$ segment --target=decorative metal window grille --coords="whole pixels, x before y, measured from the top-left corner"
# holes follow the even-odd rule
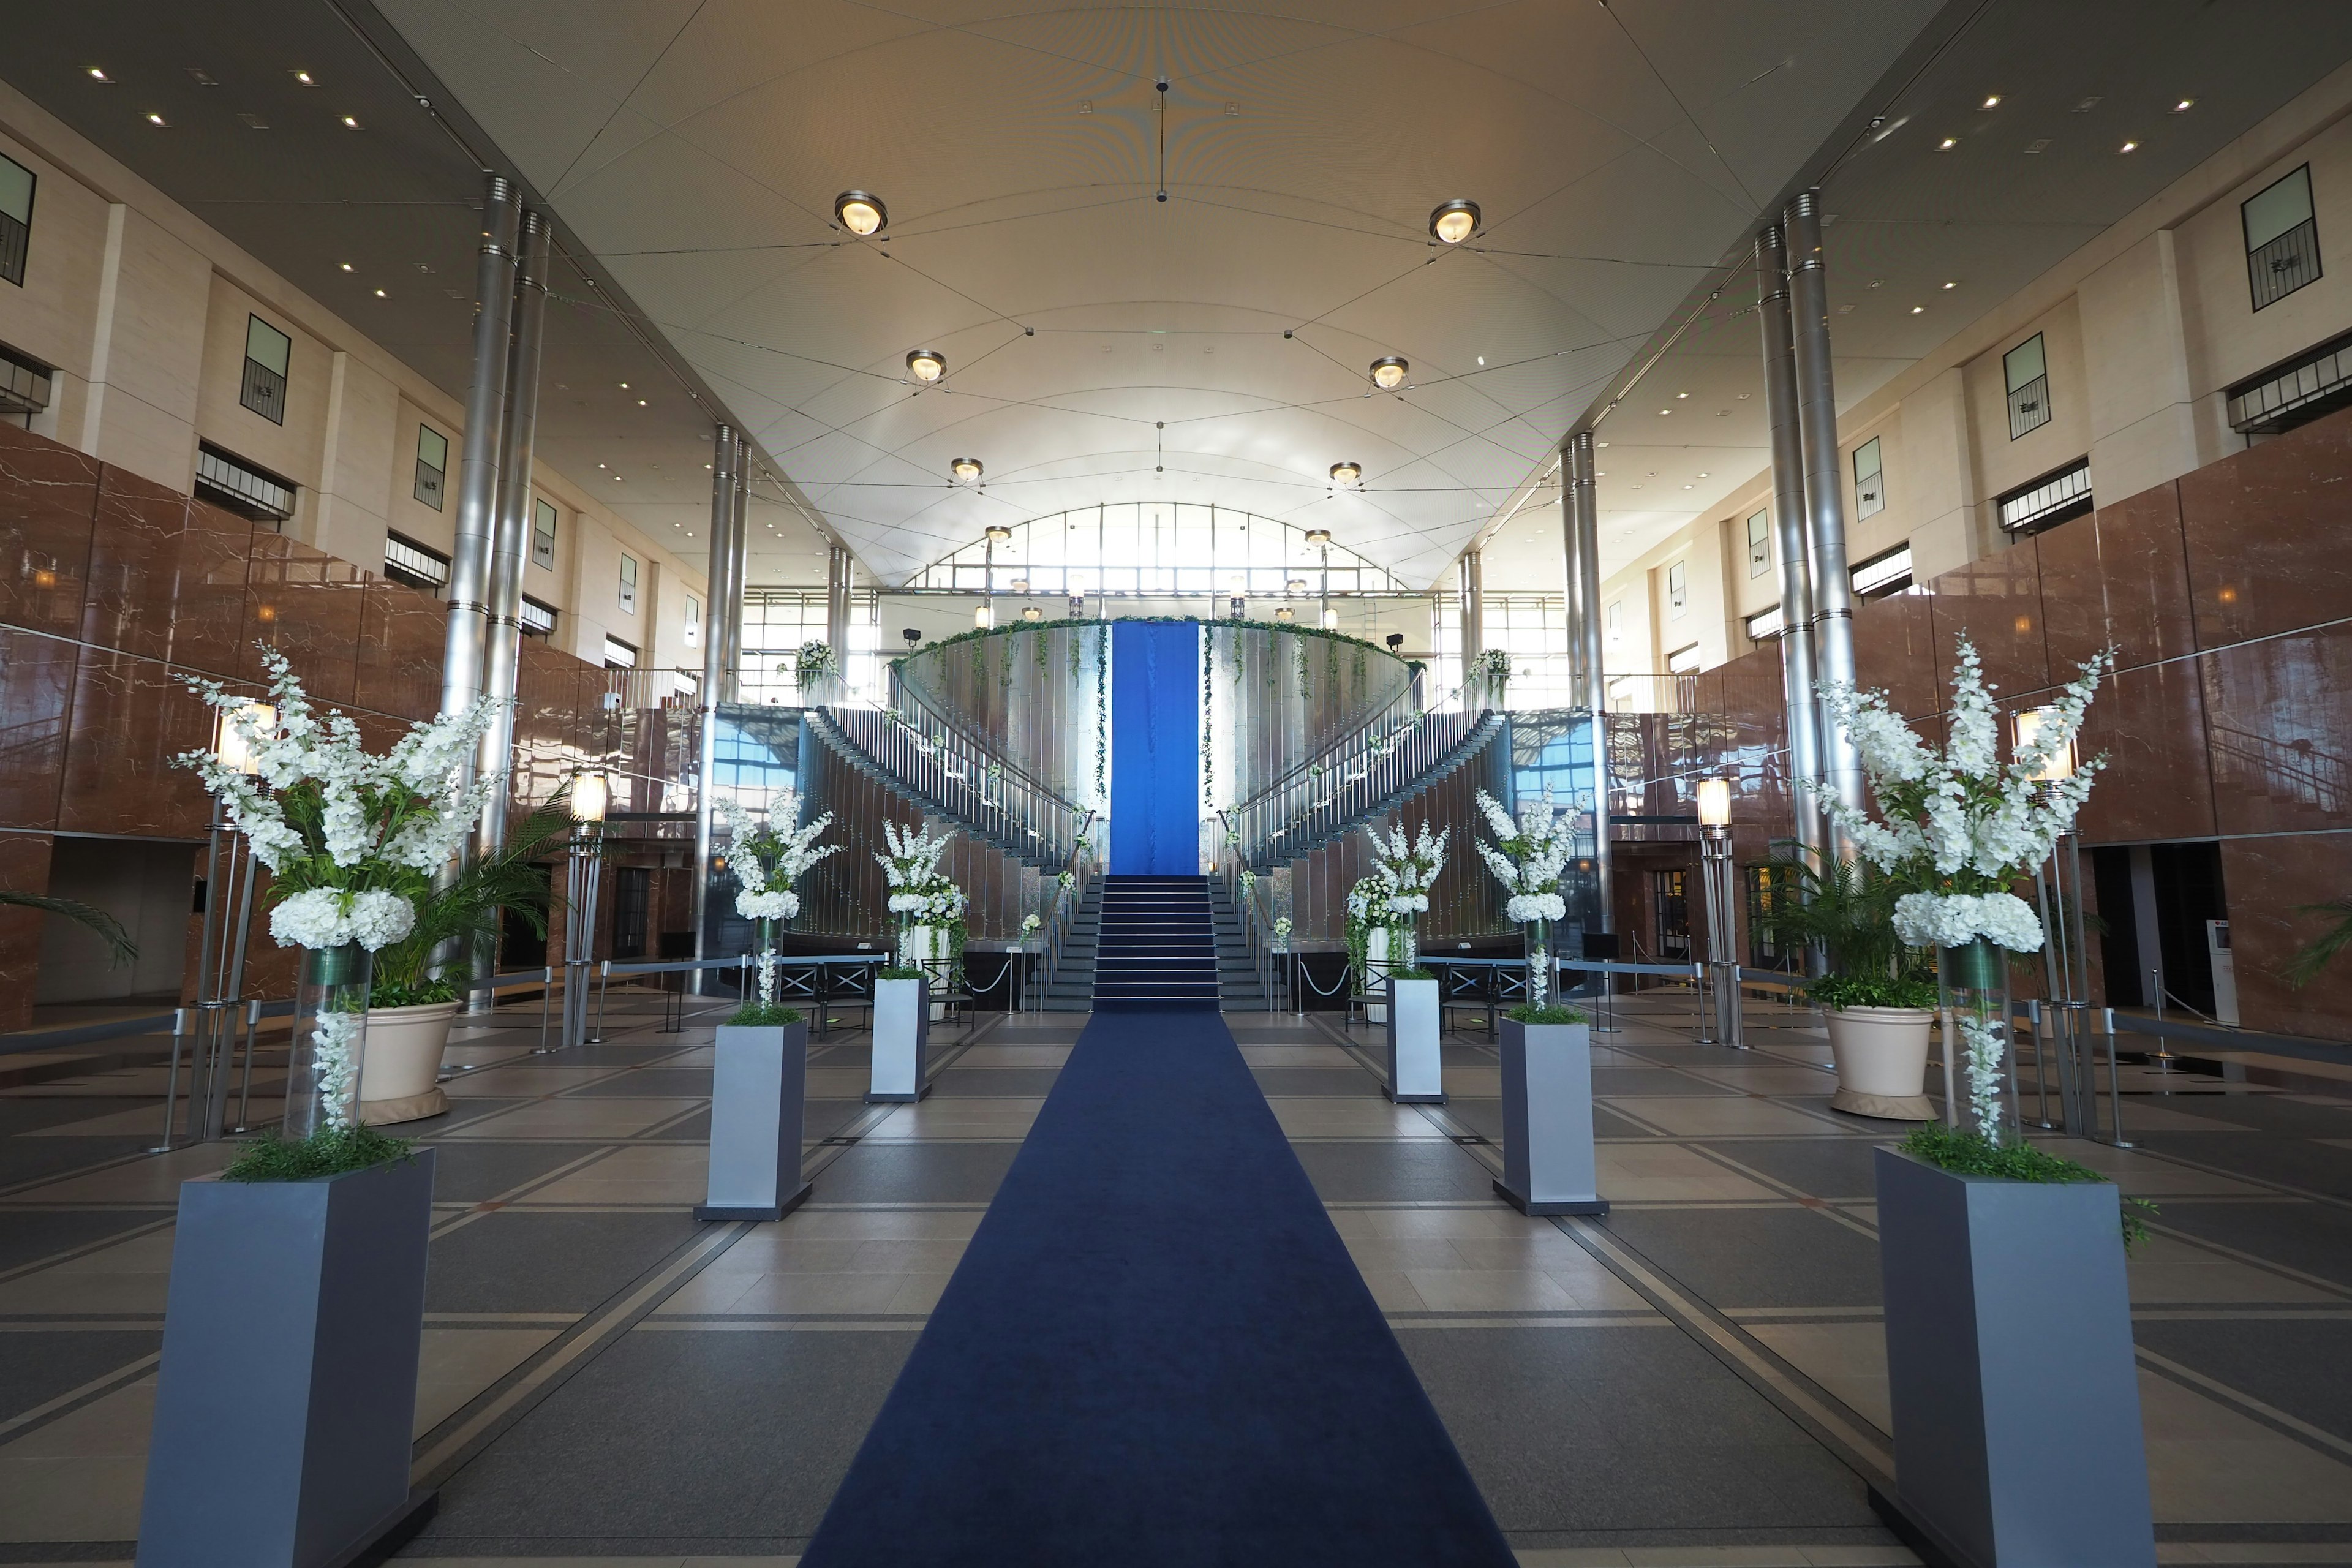
[[[2021,535],[2037,532],[2095,510],[2088,460],[2084,459],[1998,498],[1999,520],[2004,531]]]
[[[624,611],[634,614],[636,607],[639,563],[634,557],[624,553],[620,558],[618,594],[618,607]]]
[[[1888,596],[1911,589],[1913,585],[1911,547],[1906,543],[1857,564],[1851,571],[1852,591],[1856,598],[1866,600]]]
[[[692,595],[687,595],[684,601],[685,610],[683,638],[686,647],[696,647],[699,644],[701,623],[701,605],[699,600]]]
[[[525,595],[522,600],[520,624],[523,634],[543,637],[552,636],[559,614],[555,607]]]
[[[1761,643],[1778,638],[1783,630],[1782,610],[1778,605],[1747,617],[1744,626],[1747,637],[1752,641]]]
[[[1769,534],[1769,510],[1759,511],[1748,519],[1747,523],[1749,573],[1752,579],[1765,574],[1771,569],[1771,554]]]
[[[1669,674],[1683,675],[1696,673],[1700,668],[1700,651],[1698,644],[1693,643],[1670,653],[1667,658],[1667,667]]]
[[[533,531],[532,559],[535,565],[551,572],[554,568],[557,520],[557,508],[543,500],[535,501]]]
[[[0,156],[0,279],[23,287],[29,244],[29,226],[37,180],[32,172],[5,156]]]
[[[0,412],[29,414],[46,410],[51,398],[53,368],[0,344]]]
[[[442,510],[448,454],[448,439],[428,426],[419,426],[415,478],[413,492],[415,499],[437,510]]]
[[[632,669],[637,667],[639,650],[634,646],[623,640],[607,636],[604,644],[604,656],[605,668],[616,669]]]
[[[2352,336],[2330,341],[2283,368],[2274,368],[2230,390],[2227,400],[2228,416],[2232,427],[2246,435],[2274,435],[2297,426],[2352,401]]]
[[[447,582],[450,567],[449,557],[395,533],[387,533],[384,551],[385,574],[394,580],[427,591],[442,587]]]
[[[2252,308],[2256,312],[2317,279],[2322,274],[2308,163],[2288,174],[2242,205],[2242,219],[2247,253]]]
[[[239,515],[257,521],[281,522],[294,515],[296,490],[291,482],[262,470],[205,442],[200,446],[195,479],[197,490]]]
[[[1885,490],[1879,438],[1874,437],[1855,449],[1853,459],[1855,485],[1857,521],[1874,516],[1885,508]]]
[[[2038,333],[2002,356],[2011,440],[2050,423],[2051,414],[2043,336]]]
[[[1669,565],[1666,575],[1669,614],[1669,619],[1680,619],[1685,615],[1688,605],[1686,563],[1677,562]]]
[[[283,425],[285,417],[288,373],[290,365],[290,338],[257,317],[249,317],[247,353],[244,367],[241,398],[242,405],[274,423]]]

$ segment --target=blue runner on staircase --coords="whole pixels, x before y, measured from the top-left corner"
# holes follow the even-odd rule
[[[924,1568],[948,1564],[1019,1564],[1025,1568],[1244,1564],[1513,1568],[1510,1551],[1218,1015],[1197,1011],[1098,1016],[1085,1031],[802,1560],[804,1568]]]

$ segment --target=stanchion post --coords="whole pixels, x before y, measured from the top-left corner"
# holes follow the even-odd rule
[[[152,1153],[169,1152],[173,1149],[181,1056],[184,1043],[189,1030],[190,1008],[181,1007],[173,1010],[173,1044],[164,1100],[162,1142],[146,1152]]]
[[[239,1096],[239,1110],[234,1131],[240,1133],[247,1131],[249,1124],[249,1101],[254,1054],[257,1044],[257,1029],[264,1005],[257,998],[247,1004],[246,1041]]]

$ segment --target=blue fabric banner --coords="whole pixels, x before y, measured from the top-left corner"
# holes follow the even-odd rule
[[[1111,688],[1111,835],[1109,869],[1113,875],[1197,876],[1200,872],[1199,756],[1200,626],[1123,621],[1113,623]]]

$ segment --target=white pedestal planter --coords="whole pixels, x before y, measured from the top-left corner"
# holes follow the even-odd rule
[[[373,1550],[387,1553],[431,1517],[434,1494],[411,1491],[410,1474],[435,1152],[422,1148],[413,1160],[321,1179],[275,1183],[187,1182],[182,1188],[137,1554],[139,1568],[328,1568]]]
[[[707,1201],[693,1211],[698,1220],[778,1220],[805,1201],[813,1188],[801,1175],[806,1078],[807,1026],[805,1022],[777,1027],[721,1026],[717,1030]]]
[[[1446,1097],[1443,1087],[1439,1034],[1439,988],[1436,980],[1390,981],[1386,982],[1385,1026],[1388,1075],[1385,1089],[1391,1100],[1402,1103],[1444,1103]]]
[[[1367,933],[1367,967],[1369,973],[1360,979],[1367,992],[1375,994],[1383,994],[1384,980],[1379,978],[1384,974],[1388,956],[1389,931],[1384,927],[1373,927]],[[1376,1002],[1367,1004],[1366,1017],[1368,1025],[1385,1024],[1388,1015],[1384,1005]]]
[[[1888,1120],[1920,1121],[1935,1121],[1937,1113],[1924,1091],[1931,1027],[1937,1014],[1931,1008],[1857,1007],[1824,1010],[1825,1022],[1840,1085],[1830,1103],[1833,1110]]]
[[[2112,1183],[2039,1184],[1952,1174],[1887,1147],[1874,1154],[1896,1474],[1895,1496],[1872,1491],[1873,1505],[1932,1563],[1937,1555],[1960,1568],[2153,1568],[2156,1552],[2120,1225],[2119,1192]]]
[[[928,1094],[928,1030],[932,1016],[929,981],[887,979],[874,983],[872,1062],[867,1102],[914,1101]]]
[[[924,968],[928,974],[944,984],[947,976],[946,965],[951,956],[949,934],[945,929],[924,926],[911,928],[899,963]],[[945,1013],[944,1001],[929,1001],[927,1016],[931,1021],[943,1021]]]
[[[1607,1213],[1609,1203],[1598,1195],[1591,1091],[1590,1028],[1586,1024],[1531,1026],[1507,1018],[1501,1022],[1499,1041],[1504,1131],[1505,1176],[1495,1184],[1496,1192],[1529,1215]]]
[[[370,1009],[362,1068],[360,1120],[373,1126],[383,1126],[440,1115],[447,1110],[446,1095],[438,1086],[438,1075],[459,1002],[454,1001],[392,1008]]]

